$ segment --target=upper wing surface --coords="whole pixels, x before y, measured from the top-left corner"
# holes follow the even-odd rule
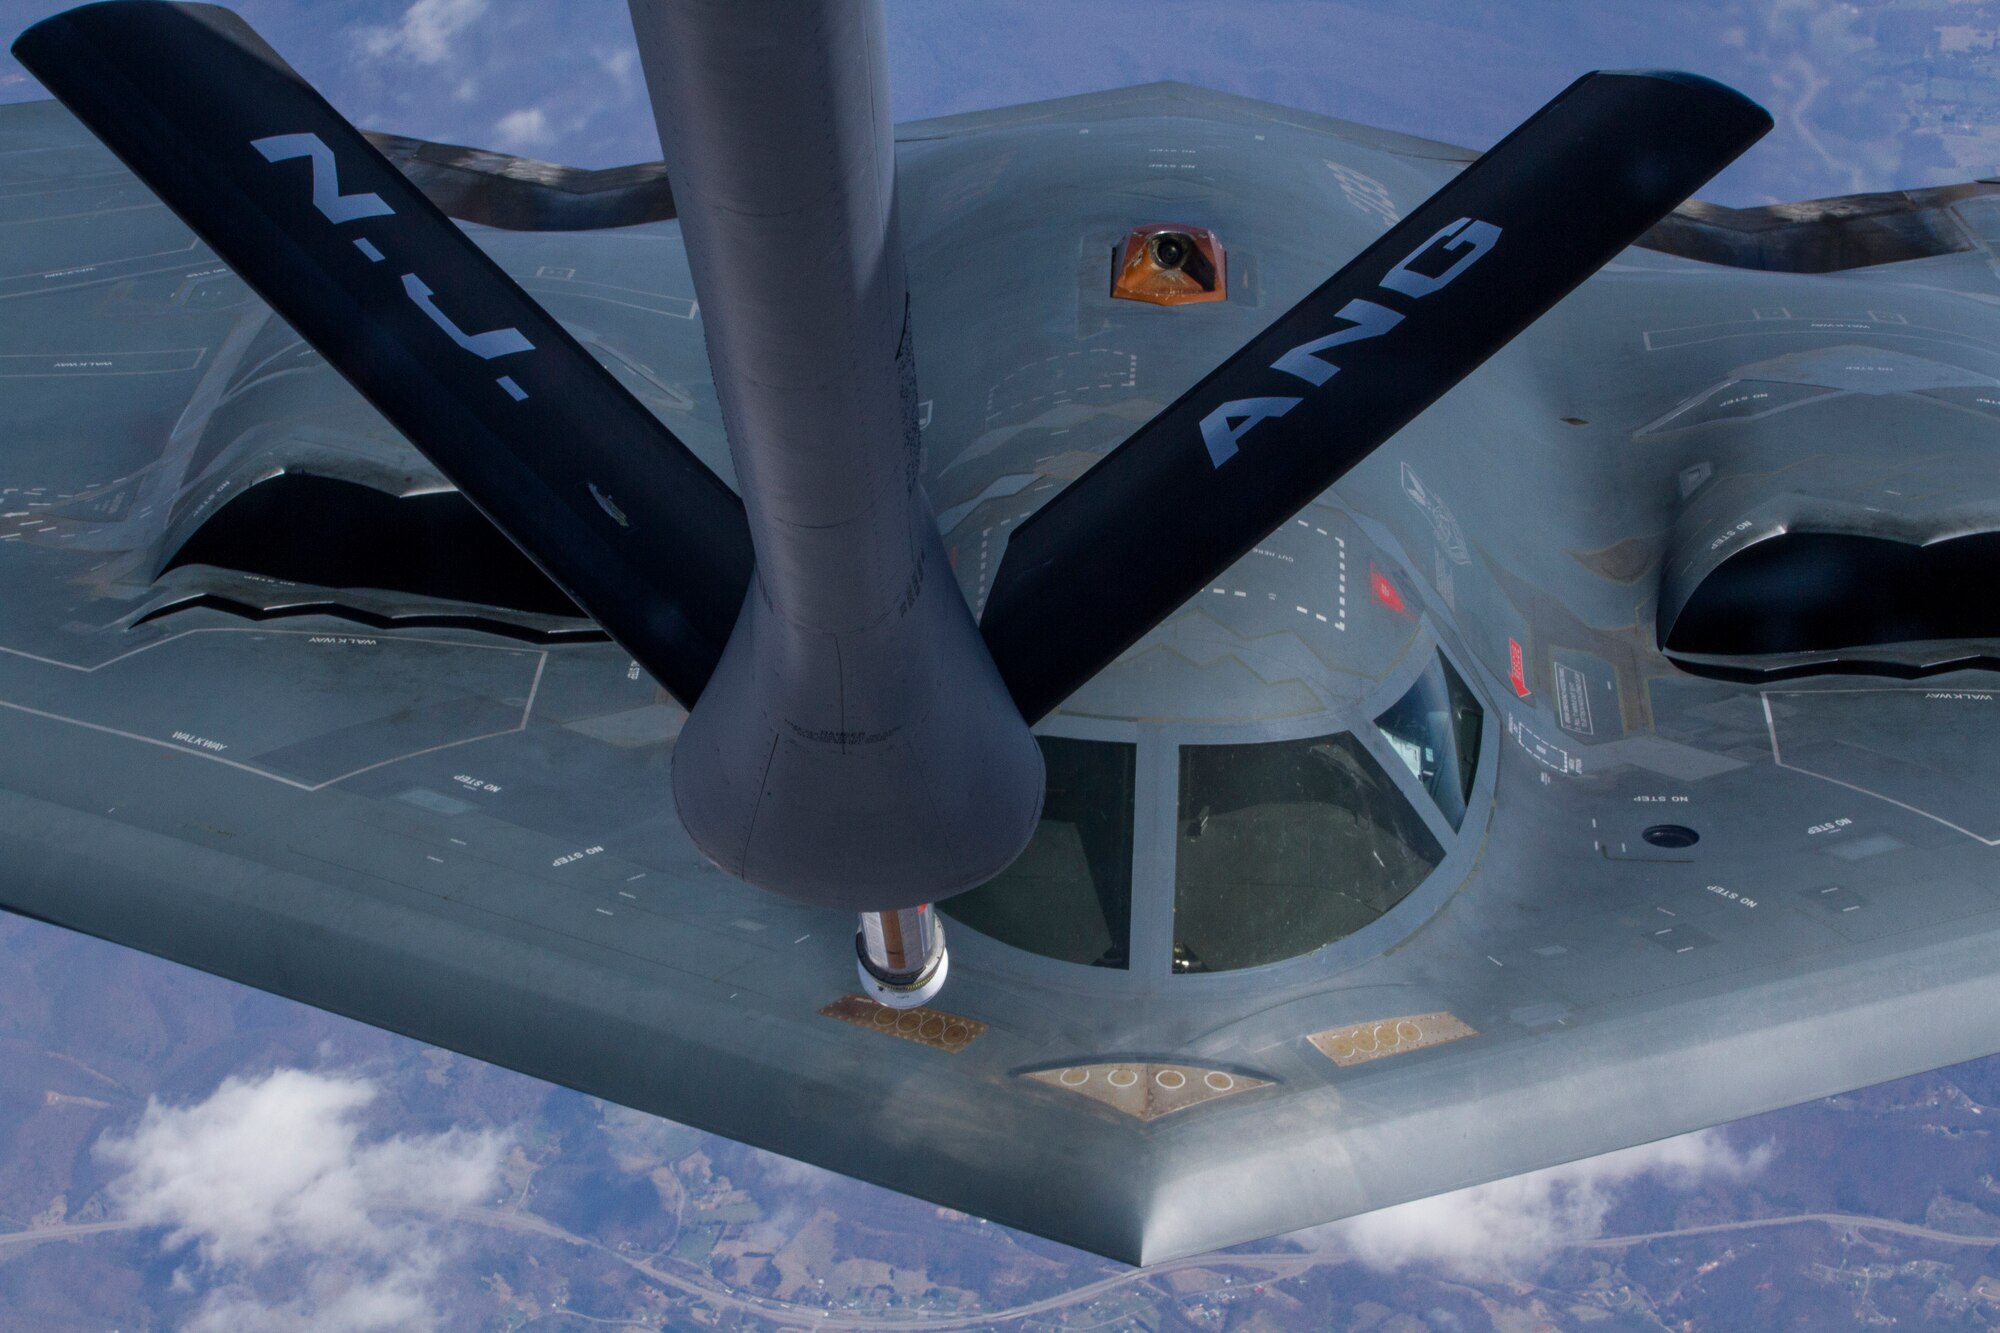
[[[148,559],[169,511],[205,513],[282,448],[293,465],[420,466],[404,445],[369,458],[355,398],[322,367],[262,359],[268,314],[66,116],[37,105],[1,110],[1,172],[13,215],[0,294],[0,408],[11,430],[0,478],[0,905],[1122,1259],[1152,1262],[1689,1129],[2000,1049],[2000,898],[1994,891],[1993,675],[1747,685],[1682,677],[1616,614],[1588,621],[1565,608],[1645,597],[1617,540],[1662,530],[1680,496],[1679,457],[1630,435],[1734,368],[1823,344],[1977,336],[1944,287],[1989,278],[1984,250],[1956,269],[1784,287],[1790,317],[1753,320],[1740,274],[1715,298],[1711,270],[1642,256],[1582,288],[1515,361],[1480,372],[1408,431],[1384,467],[1360,470],[1306,511],[1330,536],[1242,563],[1160,632],[1185,661],[1312,676],[1322,712],[1238,721],[1151,717],[1058,714],[1053,729],[1132,738],[1149,823],[1127,970],[1062,965],[954,926],[952,987],[933,1026],[902,1032],[851,1002],[852,924],[735,886],[699,862],[669,813],[665,773],[679,714],[612,644],[545,644],[455,628],[367,630],[326,617],[260,623],[200,610],[133,625],[153,595]],[[1370,932],[1257,972],[1180,976],[1170,968],[1180,753],[1222,728],[1342,732],[1373,753],[1444,851],[1430,877]],[[478,237],[603,352],[638,361],[697,443],[720,439],[665,279],[630,273],[632,237]],[[1458,830],[1372,729],[1441,649],[1483,700],[1478,771]],[[935,471],[951,464],[955,412],[1004,410],[1022,378],[995,393],[994,322],[927,341]],[[1843,443],[1840,422],[1890,423],[1891,399],[1858,393],[1794,410],[1782,446],[1829,476],[1879,476],[1880,456]],[[1997,498],[1976,401],[1923,406],[1970,502]],[[1296,613],[1282,580],[1323,549],[1330,590],[1335,535],[1347,542],[1348,629]],[[1736,434],[1701,436],[1724,495],[1769,469]],[[1385,647],[1340,679],[1307,649],[1366,638]],[[1559,363],[1590,395],[1552,402],[1525,371]],[[1818,330],[1862,282],[1883,319]],[[1495,436],[1535,443],[1492,472],[1465,445]],[[1117,331],[1136,357],[1165,359],[1188,338]],[[262,427],[229,416],[279,390],[302,392]],[[976,540],[984,503],[962,519],[960,577],[976,580]],[[1000,460],[1058,452],[1017,430],[985,457]],[[1700,834],[1690,848],[1656,847],[1643,831],[1674,822]],[[918,239],[917,284],[958,262]],[[1246,237],[1256,221],[1215,204],[1218,229]],[[1289,281],[1276,243],[1261,240],[1267,282]],[[988,144],[939,169],[989,169]]]

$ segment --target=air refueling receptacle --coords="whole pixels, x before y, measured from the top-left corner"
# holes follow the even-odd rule
[[[861,913],[856,939],[857,966],[864,993],[887,1008],[910,1009],[922,1006],[941,990],[949,967],[941,920],[931,903],[894,911]]]

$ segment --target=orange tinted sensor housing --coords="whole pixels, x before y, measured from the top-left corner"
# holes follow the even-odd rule
[[[1117,252],[1111,296],[1162,305],[1177,305],[1221,301],[1227,298],[1226,250],[1210,229],[1158,223],[1133,228]]]

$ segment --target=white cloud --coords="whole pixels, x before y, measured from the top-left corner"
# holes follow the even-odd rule
[[[495,123],[496,146],[504,150],[518,153],[546,148],[556,140],[546,113],[541,107],[528,107],[509,112]]]
[[[341,1266],[323,1263],[313,1266],[306,1276],[304,1293],[273,1304],[248,1287],[229,1287],[211,1291],[190,1321],[181,1326],[185,1333],[375,1333],[396,1330],[432,1330],[438,1326],[438,1314],[424,1289],[431,1274],[409,1266],[371,1278]]]
[[[497,1192],[507,1135],[454,1129],[438,1135],[398,1135],[364,1140],[358,1120],[379,1090],[366,1078],[281,1070],[256,1080],[227,1079],[207,1100],[179,1108],[152,1101],[129,1136],[106,1135],[95,1148],[100,1160],[118,1172],[106,1188],[115,1211],[132,1222],[166,1228],[165,1249],[194,1246],[196,1263],[175,1275],[207,1295],[188,1328],[196,1333],[304,1329],[341,1333],[432,1328],[438,1322],[429,1287],[448,1250],[442,1236],[409,1213],[433,1214],[485,1202]]]
[[[639,79],[640,67],[636,48],[621,48],[597,53],[597,60],[600,68],[618,87],[621,94],[635,93],[640,89]]]
[[[696,1148],[701,1140],[699,1134],[674,1122],[616,1104],[600,1101],[600,1128],[607,1134],[609,1154],[620,1170],[629,1173],[651,1172],[685,1156]]]
[[[1488,1276],[1536,1269],[1566,1247],[1598,1237],[1623,1185],[1650,1176],[1671,1187],[1690,1189],[1706,1178],[1742,1179],[1763,1169],[1773,1152],[1767,1144],[1744,1154],[1735,1151],[1721,1131],[1707,1130],[1369,1213],[1320,1230],[1319,1236],[1341,1243],[1357,1260],[1382,1270],[1431,1261],[1465,1276]]]
[[[754,1150],[758,1166],[766,1180],[791,1192],[819,1192],[842,1182],[844,1178],[836,1173],[803,1161],[760,1150]]]
[[[372,26],[361,29],[359,33],[363,52],[377,59],[403,59],[426,65],[439,64],[453,53],[455,39],[485,12],[488,0],[414,0],[398,22],[391,26]]]
[[[745,1163],[761,1180],[760,1198],[769,1198],[765,1217],[745,1229],[742,1238],[748,1249],[760,1250],[780,1250],[822,1210],[847,1211],[837,1199],[828,1196],[841,1185],[859,1186],[856,1182],[811,1164],[760,1149],[744,1148]]]

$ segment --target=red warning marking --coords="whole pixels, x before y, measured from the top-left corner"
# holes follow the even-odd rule
[[[1523,649],[1517,640],[1509,638],[1509,679],[1519,696],[1525,698],[1531,693],[1525,679],[1525,669]]]
[[[950,568],[955,572],[958,559],[958,546],[954,545],[949,549],[948,563]]]
[[[1370,562],[1370,580],[1373,599],[1378,603],[1400,614],[1408,614],[1403,598],[1392,582]]]

